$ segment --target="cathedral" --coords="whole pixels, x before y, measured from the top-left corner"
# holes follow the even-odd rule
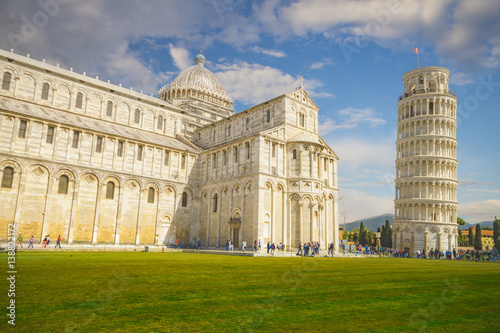
[[[156,98],[81,74],[0,49],[0,230],[0,240],[6,241],[9,228],[26,237],[34,236],[37,241],[46,235],[61,236],[63,244],[91,244],[172,245],[177,239],[183,247],[192,246],[199,240],[207,248],[225,247],[226,240],[233,240],[236,249],[245,241],[250,245],[256,240],[285,244],[295,249],[300,241],[318,241],[323,249],[333,241],[338,248],[338,202],[337,155],[318,134],[318,108],[302,87],[240,112],[234,113],[234,102],[216,76],[205,67],[206,58],[200,53],[196,56],[195,64],[181,72],[171,84],[161,88]]]

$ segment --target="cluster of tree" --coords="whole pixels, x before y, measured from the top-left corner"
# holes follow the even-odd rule
[[[366,245],[371,246],[375,245],[376,239],[374,233],[365,228],[364,224],[365,223],[361,222],[360,227],[353,230],[349,233],[346,232],[343,237],[343,239],[344,239],[358,243],[364,246]]]
[[[386,222],[384,226],[382,226],[381,233],[381,246],[384,247],[388,248],[392,248],[392,238],[393,232],[392,227],[390,224],[389,220],[386,220]]]
[[[480,224],[477,224],[476,227],[476,232],[474,240],[474,249],[478,250],[482,250],[482,241],[481,228]]]
[[[346,232],[343,235],[343,239],[355,242],[360,244],[363,246],[376,246],[376,237],[375,233],[369,230],[364,226],[364,222],[360,222],[360,227],[353,230],[350,233]],[[392,228],[388,219],[385,224],[382,228],[378,227],[377,232],[380,232],[380,243],[382,247],[392,247]]]

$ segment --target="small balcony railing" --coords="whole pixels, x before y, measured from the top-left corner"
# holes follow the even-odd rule
[[[449,90],[445,90],[426,88],[428,89],[420,89],[409,92],[405,92],[400,95],[398,101],[400,101],[405,98],[414,95],[429,93],[438,93],[447,94],[453,96],[455,96],[455,93],[453,91]]]

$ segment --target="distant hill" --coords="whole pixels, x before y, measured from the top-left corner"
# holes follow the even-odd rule
[[[359,227],[361,222],[364,222],[365,227],[370,231],[375,232],[379,226],[385,225],[385,221],[388,220],[393,226],[393,214],[388,213],[380,215],[361,219],[351,222],[346,223],[346,228],[349,232]],[[487,227],[492,228],[493,226],[493,221],[483,221],[478,223],[483,227]],[[467,223],[464,225],[458,227],[462,230],[466,230],[470,227],[475,227],[477,223]],[[338,225],[344,226],[343,221]]]
[[[487,227],[492,228],[493,226],[493,222],[495,221],[483,221],[478,223],[482,226],[480,227]],[[477,223],[466,223],[465,225],[461,226],[458,227],[462,230],[470,229],[468,228],[470,227],[476,227]]]
[[[378,227],[382,227],[382,225],[386,225],[385,224],[388,219],[392,226],[393,222],[393,214],[389,213],[388,213],[377,216],[375,216],[367,218],[360,219],[352,222],[346,223],[346,228],[349,232],[359,227],[361,222],[364,222],[365,228],[373,232],[376,232]],[[344,226],[342,222],[338,224],[341,226]]]

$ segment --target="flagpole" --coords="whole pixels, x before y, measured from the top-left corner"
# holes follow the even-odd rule
[[[417,60],[418,68],[420,68],[419,63],[419,56],[418,49],[416,46],[414,49],[414,53],[415,52],[417,56]]]

